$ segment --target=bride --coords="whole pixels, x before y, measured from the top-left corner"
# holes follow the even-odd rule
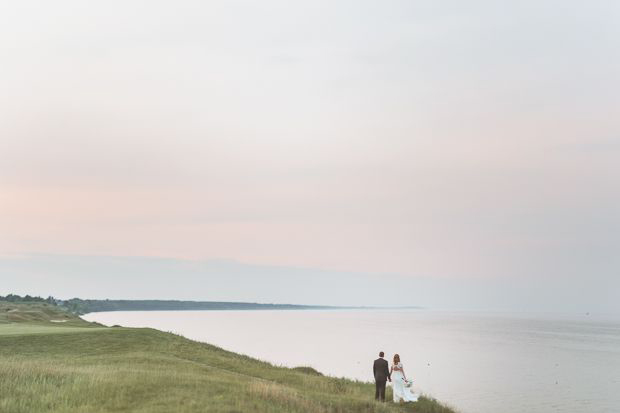
[[[416,402],[419,396],[412,392],[411,387],[407,385],[407,381],[403,367],[398,354],[394,354],[393,363],[390,372],[392,378],[393,398],[394,402],[400,402],[401,400],[405,402]]]

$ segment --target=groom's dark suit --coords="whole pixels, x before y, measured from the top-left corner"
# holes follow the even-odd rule
[[[376,388],[375,399],[385,401],[386,380],[391,379],[390,374],[388,366],[388,362],[382,358],[378,358],[380,359],[375,360],[373,366],[373,371],[375,379],[376,384]]]

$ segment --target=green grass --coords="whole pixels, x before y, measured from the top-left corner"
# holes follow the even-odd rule
[[[64,326],[93,326],[94,323],[87,322],[73,314],[59,307],[46,303],[41,303],[37,302],[31,303],[11,303],[0,300],[0,326],[10,323],[15,323],[44,322],[47,324],[61,324]]]
[[[309,367],[293,369],[279,367],[209,345],[192,341],[179,336],[151,329],[109,328],[93,325],[70,315],[65,323],[52,323],[41,318],[58,319],[59,314],[48,308],[37,308],[24,305],[15,312],[2,311],[13,316],[21,313],[19,322],[0,319],[0,413],[69,412],[73,413],[126,412],[272,412],[276,413],[379,412],[453,413],[453,411],[428,398],[423,398],[417,403],[405,405],[375,403],[373,384],[324,376]]]

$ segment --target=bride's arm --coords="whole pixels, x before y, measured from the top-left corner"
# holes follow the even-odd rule
[[[406,377],[405,373],[404,368],[401,367],[400,370],[401,371],[403,375],[403,379],[406,381],[407,380]]]

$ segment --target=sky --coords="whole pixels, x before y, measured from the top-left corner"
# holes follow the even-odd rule
[[[343,1],[104,1],[23,1],[0,4],[0,292],[88,298],[171,298],[358,305],[422,305],[434,308],[620,312],[620,234],[620,24],[620,4],[615,1]]]

